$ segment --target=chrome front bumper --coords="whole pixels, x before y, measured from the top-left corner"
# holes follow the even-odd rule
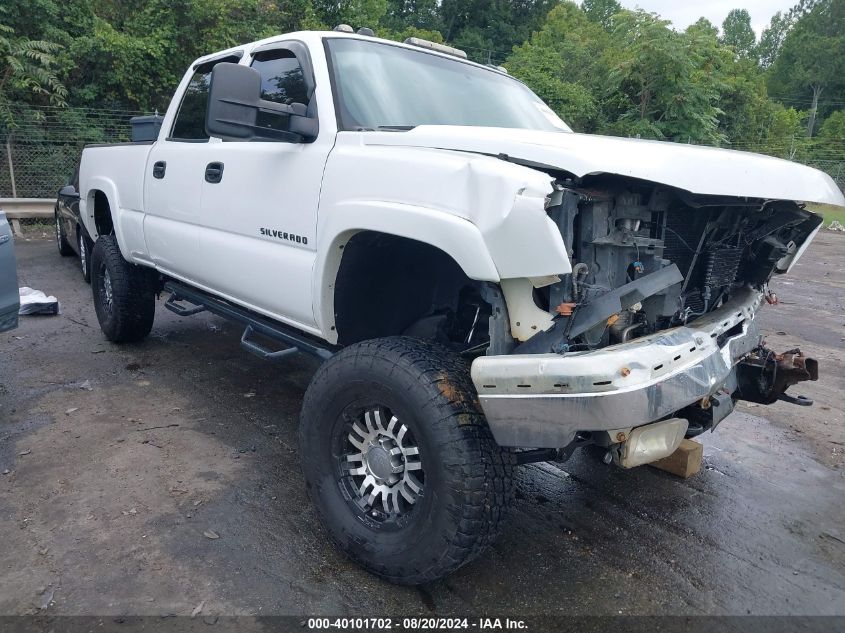
[[[760,344],[760,334],[752,320],[764,297],[759,291],[747,288],[719,309],[685,326],[663,331],[626,343],[588,352],[480,357],[472,363],[472,378],[495,440],[502,446],[542,448],[559,448],[571,443],[577,431],[598,431],[635,427],[661,419],[722,389],[732,392],[736,389],[735,367],[737,362]]]

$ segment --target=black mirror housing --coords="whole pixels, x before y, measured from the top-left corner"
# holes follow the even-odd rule
[[[252,68],[232,63],[223,62],[215,65],[211,76],[206,116],[206,131],[209,135],[226,139],[247,140],[255,136],[253,129],[256,125],[261,86],[260,72]]]
[[[58,195],[61,196],[73,198],[79,198],[79,194],[76,189],[71,183],[60,188]]]
[[[298,103],[287,105],[261,99],[261,77],[258,71],[250,67],[233,63],[221,62],[214,66],[211,77],[205,125],[207,134],[226,140],[250,140],[256,138],[270,139],[291,142],[313,141],[317,132],[317,118],[307,116],[308,106]],[[257,126],[259,112],[290,116],[290,131],[283,131]]]

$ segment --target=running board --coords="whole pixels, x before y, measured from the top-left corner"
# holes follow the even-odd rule
[[[267,360],[278,360],[289,357],[301,352],[311,355],[321,360],[325,360],[333,356],[337,349],[307,336],[292,327],[278,323],[268,318],[194,288],[169,280],[164,286],[164,290],[172,293],[165,303],[165,307],[179,316],[188,316],[205,311],[242,324],[246,327],[241,338],[241,344],[247,351]],[[276,351],[270,350],[251,338],[256,334],[285,344],[291,347]],[[191,304],[186,306],[181,303]]]

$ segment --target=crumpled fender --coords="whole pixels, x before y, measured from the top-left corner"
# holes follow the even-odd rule
[[[546,196],[552,192],[552,179],[548,174],[491,157],[413,148],[388,148],[367,146],[360,141],[363,133],[346,132],[338,134],[338,142],[327,161],[318,213],[317,240],[317,258],[314,277],[315,319],[329,340],[332,336],[334,283],[342,256],[342,247],[356,232],[370,230],[415,239],[432,245],[449,254],[470,278],[495,282],[510,278],[546,278],[571,272],[571,264],[560,233],[545,211]]]

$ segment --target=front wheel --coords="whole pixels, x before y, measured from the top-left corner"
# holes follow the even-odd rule
[[[320,367],[307,390],[302,409],[300,433],[301,461],[307,488],[333,539],[348,556],[370,571],[390,581],[403,584],[421,584],[441,578],[479,555],[499,534],[512,492],[513,456],[495,443],[478,404],[466,363],[446,349],[420,340],[396,337],[363,342],[347,347]]]
[[[155,272],[150,269],[132,264],[124,260],[114,235],[99,237],[91,253],[92,287],[95,310],[102,330],[108,340],[118,343],[135,342],[145,337],[151,330],[154,318],[155,306]]]

